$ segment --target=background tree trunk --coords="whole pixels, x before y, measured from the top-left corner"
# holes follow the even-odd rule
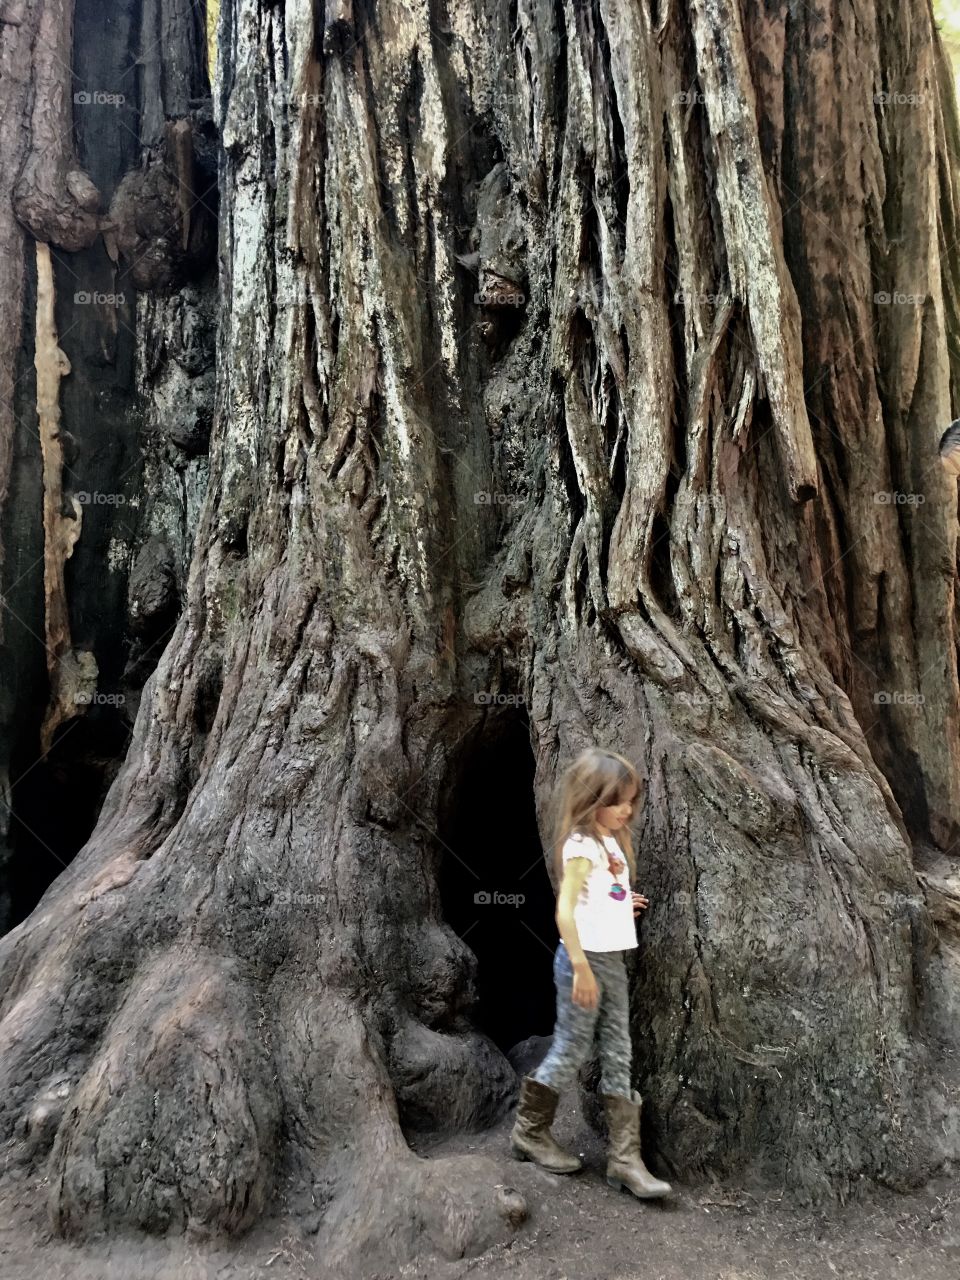
[[[143,682],[156,664],[178,614],[206,475],[206,446],[212,417],[216,295],[215,255],[217,155],[199,9],[170,3],[114,5],[106,28],[99,0],[80,0],[76,6],[37,2],[9,10],[2,32],[3,149],[4,235],[0,378],[10,377],[0,396],[0,489],[8,497],[0,514],[2,686],[0,692],[0,927],[6,929],[29,913],[55,874],[86,840],[124,755]],[[60,429],[40,423],[37,398],[44,362],[36,367],[37,250],[32,233],[51,246],[52,287],[44,299],[53,311],[48,347],[58,350]],[[44,180],[54,211],[59,180],[64,209],[35,226],[37,152],[49,167],[70,138],[77,152]],[[86,247],[77,247],[72,189],[84,190],[70,165],[89,175],[98,192],[98,208],[85,214]],[[57,148],[48,143],[44,112],[55,115]]]
[[[949,854],[960,831],[956,633],[957,495],[936,462],[937,436],[956,411],[956,111],[929,10],[921,2],[795,9],[701,0],[687,6],[458,0],[442,10],[329,0],[320,26],[313,6],[237,0],[221,8],[214,116],[222,144],[217,390],[209,478],[181,619],[143,696],[130,749],[92,837],[30,918],[0,942],[0,1120],[8,1157],[47,1171],[56,1229],[243,1230],[274,1197],[321,1212],[329,1259],[483,1249],[518,1216],[485,1159],[418,1160],[403,1128],[485,1125],[510,1105],[517,1079],[505,1058],[471,1021],[476,960],[444,918],[437,878],[449,852],[438,835],[479,740],[510,697],[527,708],[542,833],[556,773],[584,745],[603,742],[636,759],[650,783],[639,839],[642,887],[652,902],[633,976],[636,1069],[657,1149],[678,1178],[751,1171],[815,1196],[920,1179],[946,1154],[936,1048],[951,988],[910,846]]]

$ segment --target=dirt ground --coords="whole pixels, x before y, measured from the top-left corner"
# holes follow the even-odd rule
[[[370,1280],[460,1280],[461,1276],[524,1280],[905,1280],[960,1280],[960,1179],[946,1176],[907,1196],[877,1190],[864,1200],[825,1212],[798,1211],[782,1193],[758,1194],[676,1185],[671,1201],[645,1204],[608,1187],[603,1178],[603,1145],[582,1121],[573,1098],[565,1099],[554,1130],[560,1141],[583,1154],[588,1166],[579,1174],[561,1178],[509,1157],[507,1139],[512,1116],[483,1134],[416,1142],[416,1149],[424,1158],[472,1151],[499,1161],[503,1182],[525,1196],[530,1214],[511,1241],[481,1256],[450,1262],[430,1257],[403,1267],[388,1262],[362,1274]],[[216,1246],[127,1237],[77,1247],[52,1238],[43,1225],[42,1187],[7,1182],[0,1208],[0,1278],[8,1280],[329,1280],[317,1239],[291,1219],[273,1218],[236,1243]]]

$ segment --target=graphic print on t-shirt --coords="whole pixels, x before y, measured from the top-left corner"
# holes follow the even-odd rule
[[[626,865],[623,860],[608,852],[608,865],[612,875],[617,878],[625,868]],[[609,891],[609,896],[613,898],[617,901],[621,901],[627,896],[627,889],[619,880],[615,879],[613,884]]]
[[[563,863],[579,857],[585,858],[592,864],[574,909],[574,919],[581,944],[585,951],[606,951],[630,949],[638,945],[629,886],[629,873],[619,845],[613,836],[605,837],[602,843],[594,837],[574,831],[564,844],[562,852]]]

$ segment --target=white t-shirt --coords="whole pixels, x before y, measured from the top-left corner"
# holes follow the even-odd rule
[[[562,851],[563,864],[576,857],[587,857],[592,864],[574,909],[574,919],[581,945],[585,951],[610,951],[634,948],[638,945],[629,878],[629,869],[622,850],[613,836],[603,837],[603,843],[622,868],[616,876],[610,872],[607,854],[598,839],[575,832],[565,841]],[[622,888],[622,896],[611,896],[611,891],[617,895]]]

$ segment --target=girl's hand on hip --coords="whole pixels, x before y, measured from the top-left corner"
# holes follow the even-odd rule
[[[599,996],[598,985],[591,969],[587,966],[582,970],[575,970],[573,979],[572,996],[573,1003],[586,1009],[592,1009],[597,1007]]]
[[[638,893],[632,893],[633,914],[636,916],[649,905],[649,900],[644,896]]]

